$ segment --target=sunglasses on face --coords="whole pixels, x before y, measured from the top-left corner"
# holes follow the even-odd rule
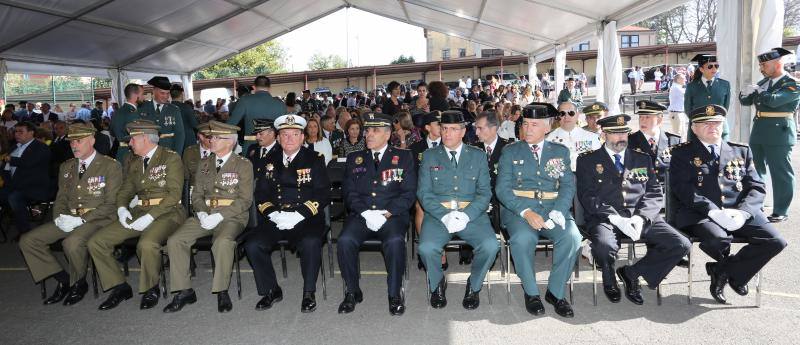
[[[574,116],[576,115],[576,112],[574,111],[559,111],[559,114],[562,116],[567,116],[565,115]]]
[[[708,69],[717,69],[721,66],[718,64],[707,64],[704,66]]]

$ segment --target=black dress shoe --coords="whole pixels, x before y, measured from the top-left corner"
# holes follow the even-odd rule
[[[463,307],[468,310],[473,310],[479,307],[480,302],[479,298],[479,294],[480,290],[478,291],[472,291],[470,285],[469,281],[468,279],[465,294],[462,304]]]
[[[554,306],[556,313],[561,316],[566,318],[570,318],[574,317],[574,313],[569,303],[563,298],[558,300],[549,290],[546,292],[545,299],[546,301]]]
[[[282,290],[278,285],[273,289],[269,290],[266,294],[257,304],[255,308],[257,310],[265,310],[270,308],[276,303],[282,300],[283,295]]]
[[[472,249],[468,247],[466,248],[462,247],[459,251],[459,264],[462,265],[467,265],[471,264],[473,257],[473,253]]]
[[[158,284],[152,288],[146,291],[142,296],[140,304],[140,309],[143,310],[150,309],[157,305],[159,300],[160,291]]]
[[[339,314],[350,313],[354,311],[355,305],[363,301],[363,294],[360,290],[356,290],[358,291],[352,292],[348,291],[346,292],[343,300],[339,306],[338,311]]]
[[[540,315],[545,313],[545,309],[539,295],[532,296],[524,294],[525,307],[528,312],[533,315]]]
[[[709,261],[706,265],[706,270],[710,277],[711,282],[710,285],[710,292],[712,297],[719,303],[723,304],[727,302],[726,298],[724,294],[724,288],[727,283],[728,279],[727,274],[718,270],[717,264]]]
[[[182,290],[174,296],[173,300],[162,310],[166,313],[171,313],[180,311],[185,305],[196,303],[197,299],[196,295],[193,289],[186,290]]]
[[[770,223],[777,223],[782,222],[788,220],[788,215],[781,215],[773,214],[767,217]]]
[[[51,296],[44,301],[44,304],[47,305],[58,303],[62,301],[66,297],[70,290],[66,283],[65,285],[59,281],[54,292]],[[44,284],[44,282],[41,283]]]
[[[431,307],[438,309],[443,308],[447,305],[446,294],[445,295],[446,289],[446,281],[445,277],[443,277],[436,289],[431,293],[430,299],[430,303]]]
[[[624,284],[626,298],[630,300],[633,304],[642,305],[644,301],[641,294],[641,288],[639,284],[638,277],[635,279],[629,279],[625,273],[625,268],[628,266],[619,267],[616,271],[617,275]]]
[[[101,304],[98,309],[101,310],[109,310],[114,308],[119,305],[122,301],[129,299],[133,296],[131,287],[126,283],[122,283],[124,284],[119,285],[112,290],[108,299]]]
[[[404,302],[402,298],[400,297],[390,297],[388,298],[389,302],[389,311],[391,315],[395,316],[399,316],[404,314],[405,308]]]
[[[230,312],[232,309],[232,303],[229,295],[227,290],[225,290],[217,293],[218,305],[218,312],[223,313]]]
[[[419,255],[417,255],[417,266],[419,270],[424,270],[425,268],[424,264]]]
[[[75,283],[70,289],[63,303],[66,306],[74,305],[82,300],[85,295],[88,291],[88,285],[85,280],[81,279],[81,280]]]
[[[315,311],[317,307],[317,304],[315,298],[315,293],[313,292],[303,292],[303,297],[301,303],[301,312],[304,313],[309,313]]]
[[[608,286],[604,285],[603,290],[610,302],[614,303],[618,303],[621,299],[621,292],[617,283],[615,279],[613,283],[613,285]]]
[[[729,278],[728,281],[729,286],[738,294],[741,296],[746,296],[749,292],[747,284],[741,285],[738,284],[734,282],[732,278]]]

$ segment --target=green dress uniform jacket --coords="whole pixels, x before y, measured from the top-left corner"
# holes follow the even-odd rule
[[[183,123],[183,127],[185,132],[184,139],[184,149],[192,145],[196,144],[196,133],[195,129],[199,123],[197,118],[194,113],[194,109],[192,107],[185,103],[177,101],[172,101],[171,103],[179,108],[181,112],[181,116]]]
[[[229,124],[238,125],[240,121],[244,120],[243,128],[246,136],[242,147],[246,148],[257,141],[253,137],[249,137],[249,133],[253,133],[253,119],[265,119],[274,120],[278,117],[287,113],[285,104],[272,96],[268,91],[257,91],[245,97],[240,98],[232,112],[227,122]]]
[[[121,163],[125,162],[126,157],[130,154],[130,150],[128,146],[129,136],[125,126],[129,123],[140,118],[140,114],[137,108],[129,103],[124,103],[113,115],[111,121],[111,133],[119,143],[119,147],[116,154],[117,161]]]
[[[153,101],[146,101],[140,107],[140,117],[154,122],[161,127],[159,131],[160,138],[159,145],[166,148],[170,149],[175,152],[180,156],[184,148],[186,131],[182,114],[180,108],[170,103],[164,104],[160,112],[156,112],[156,107]]]
[[[731,95],[731,91],[730,83],[724,79],[714,78],[710,88],[704,84],[702,78],[697,78],[687,84],[684,96],[684,109],[686,114],[699,107],[714,104],[719,105],[727,109],[729,108]],[[722,140],[728,140],[729,132],[728,126],[726,121],[723,126]],[[694,134],[689,127],[688,134],[689,141],[695,138]]]

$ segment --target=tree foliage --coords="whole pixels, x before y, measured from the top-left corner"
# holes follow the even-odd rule
[[[413,63],[415,62],[415,58],[414,57],[410,55],[406,57],[405,55],[400,55],[399,57],[389,63],[392,64],[398,64]]]
[[[285,72],[287,60],[286,53],[283,47],[276,41],[270,41],[240,53],[232,57],[199,71],[194,74],[193,78],[197,80],[245,76],[262,75]]]
[[[347,63],[345,59],[338,55],[333,54],[325,55],[320,53],[316,53],[309,58],[308,67],[309,70],[323,70],[332,69],[343,68],[347,67]]]

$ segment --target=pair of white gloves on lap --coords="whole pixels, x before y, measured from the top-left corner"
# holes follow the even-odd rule
[[[86,222],[80,217],[73,216],[69,215],[60,214],[54,221],[55,225],[61,230],[68,233],[72,231],[79,226]]]
[[[277,228],[280,230],[290,230],[294,228],[298,223],[304,220],[304,216],[302,216],[299,212],[295,211],[290,212],[280,211],[274,211],[268,215],[270,221],[276,224]]]

